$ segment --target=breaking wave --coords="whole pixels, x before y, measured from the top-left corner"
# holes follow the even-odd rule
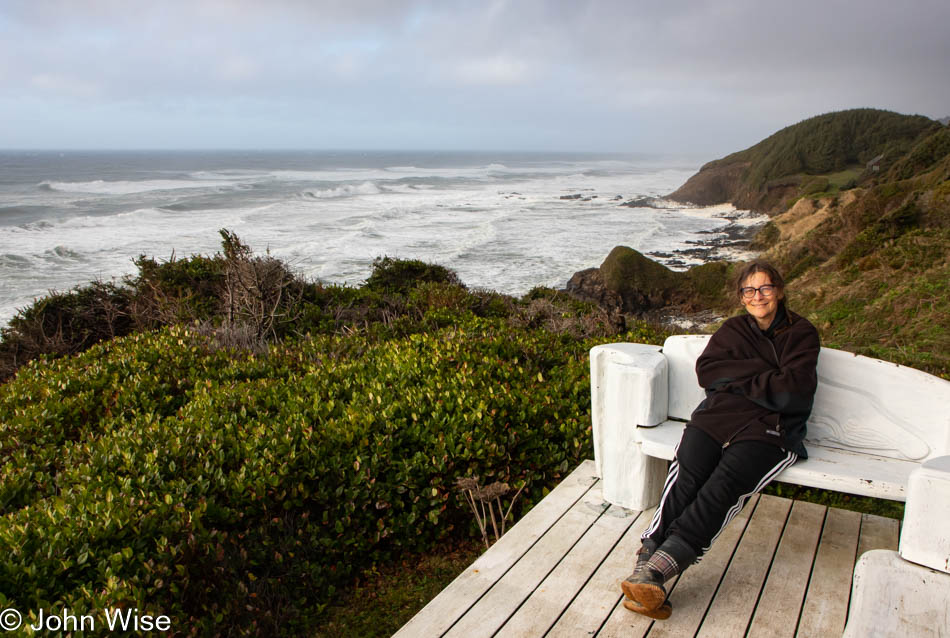
[[[327,199],[365,195],[372,195],[379,194],[383,191],[372,182],[368,181],[358,185],[348,184],[333,188],[315,190],[311,189],[305,190],[300,193],[300,197],[312,199]]]

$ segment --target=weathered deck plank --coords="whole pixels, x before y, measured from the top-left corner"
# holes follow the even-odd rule
[[[752,617],[758,597],[766,578],[788,516],[792,501],[768,495],[762,495],[747,527],[732,562],[729,566],[714,600],[704,620],[698,636],[702,638],[720,638],[724,636],[744,636]]]
[[[819,541],[822,527],[827,508],[823,506],[796,500],[791,512],[764,589],[757,605],[748,636],[755,638],[769,638],[794,637]]]
[[[587,460],[581,464],[497,542],[460,575],[444,590],[394,635],[400,638],[414,638],[422,636],[440,636],[446,631],[528,551],[565,513],[580,498],[596,483],[594,461]]]
[[[529,638],[576,636],[662,638],[705,636],[840,636],[847,616],[852,571],[857,556],[871,549],[896,549],[899,521],[768,496],[755,496],[726,529],[702,561],[668,584],[674,612],[668,621],[655,621],[622,608],[619,582],[631,572],[640,535],[652,518],[654,511],[634,512],[603,504],[600,483],[593,478],[594,462],[586,461],[395,635],[399,638],[449,636],[489,636]]]
[[[862,515],[858,513],[839,509],[828,509],[827,515],[801,616],[797,636],[804,638],[815,637],[840,636],[844,629],[850,596],[851,581],[855,562]]]
[[[498,635],[512,638],[544,635],[574,598],[615,544],[637,518],[638,513],[614,506],[605,511],[554,569],[538,586],[528,599],[502,627]],[[588,496],[599,497],[600,491],[594,487],[583,500],[586,506],[602,508],[603,502],[588,502]]]
[[[592,508],[582,499],[576,502],[554,526],[529,549],[522,559],[515,563],[469,611],[444,635],[451,638],[474,638],[480,636],[492,636],[523,603],[601,516],[606,508],[601,497],[601,490],[598,483],[588,492],[600,506]]]
[[[898,547],[900,528],[900,521],[871,514],[862,514],[861,528],[856,559],[866,552],[875,549],[886,549],[896,551]]]
[[[547,634],[545,638],[571,638],[578,636],[594,635],[604,622],[604,620],[618,604],[622,596],[619,583],[632,572],[636,552],[640,546],[640,536],[649,524],[655,511],[651,509],[641,513],[608,555],[591,578]]]

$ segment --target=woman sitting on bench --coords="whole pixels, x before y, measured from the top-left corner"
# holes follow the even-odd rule
[[[784,280],[772,265],[756,261],[743,268],[736,280],[736,294],[748,313],[727,319],[711,338],[696,364],[697,378],[707,396],[694,411],[680,440],[652,524],[644,531],[633,574],[622,583],[625,608],[658,619],[669,618],[672,610],[663,584],[701,558],[729,522],[740,512],[748,499],[799,458],[808,458],[802,443],[817,384],[816,366],[820,347],[818,333],[810,322],[785,307]]]

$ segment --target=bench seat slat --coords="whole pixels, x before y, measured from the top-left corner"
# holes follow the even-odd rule
[[[911,472],[918,466],[916,462],[810,444],[806,441],[809,459],[798,462],[778,476],[776,480],[794,484],[899,501],[906,501],[906,486]],[[685,427],[685,422],[668,420],[655,427],[638,427],[636,432],[644,453],[650,456],[671,460]]]

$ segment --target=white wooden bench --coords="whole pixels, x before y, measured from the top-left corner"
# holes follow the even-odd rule
[[[899,553],[869,552],[857,563],[851,609],[878,609],[881,605],[924,606],[920,614],[950,618],[950,457],[950,382],[914,369],[834,349],[822,348],[818,360],[818,387],[805,441],[809,459],[799,461],[777,477],[778,481],[884,499],[907,501]],[[619,342],[591,349],[592,419],[596,467],[607,502],[641,511],[657,505],[668,467],[687,420],[705,395],[696,378],[695,362],[707,344],[710,335],[684,335],[669,337],[662,347]],[[875,628],[873,635],[900,635],[908,627],[886,629],[886,619],[855,612],[845,635],[858,636],[867,627]],[[887,588],[882,581],[886,573],[893,577],[898,562],[908,582],[934,581],[923,595],[897,585]],[[950,635],[946,621],[936,636]]]

